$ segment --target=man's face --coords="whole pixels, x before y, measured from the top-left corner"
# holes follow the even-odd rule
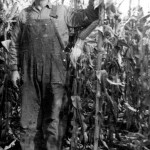
[[[36,2],[49,2],[51,0],[36,0]]]
[[[35,4],[36,2],[37,4],[42,6],[48,4],[50,0],[35,0]]]

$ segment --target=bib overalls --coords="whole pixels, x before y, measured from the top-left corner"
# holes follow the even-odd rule
[[[44,131],[44,137],[47,142],[47,149],[55,150],[60,148],[60,140],[63,129],[61,129],[59,115],[60,117],[60,111],[62,106],[64,94],[64,88],[66,77],[66,69],[64,65],[61,53],[62,51],[58,38],[54,29],[54,25],[52,19],[48,19],[38,20],[29,19],[26,24],[23,25],[23,30],[21,40],[21,49],[19,53],[19,62],[21,69],[22,74],[23,84],[21,88],[22,94],[21,93],[22,100],[21,123],[26,132],[21,134],[21,145],[24,150],[28,150],[41,149],[42,144],[41,143],[41,133],[38,131]]]

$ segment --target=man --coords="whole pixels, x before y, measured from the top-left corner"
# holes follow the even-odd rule
[[[93,21],[98,18],[97,15],[98,13],[94,10],[93,5],[94,0],[90,0],[88,8],[84,10],[75,11],[71,11],[67,10],[64,6],[60,5],[56,6],[52,6],[49,0],[35,0],[35,2],[29,7],[23,10],[20,14],[16,25],[12,33],[12,39],[10,51],[10,67],[12,71],[12,81],[16,87],[17,86],[17,82],[20,78],[19,70],[20,70],[23,82],[23,84],[21,87],[21,96],[22,100],[21,111],[21,124],[24,130],[24,131],[21,135],[21,145],[23,150],[29,150],[38,149],[42,150],[40,141],[39,139],[41,131],[43,131],[46,142],[46,146],[48,150],[56,150],[61,149],[61,145],[62,133],[63,129],[61,126],[60,115],[60,111],[64,103],[65,97],[65,88],[66,75],[65,58],[63,54],[63,49],[67,46],[69,33],[68,30],[68,26],[77,27],[87,25]]]

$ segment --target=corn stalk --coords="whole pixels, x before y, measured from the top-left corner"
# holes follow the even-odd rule
[[[64,0],[62,0],[61,2],[63,5],[64,1]]]
[[[131,17],[131,8],[132,0],[129,0],[129,17]]]
[[[138,0],[138,6],[140,6],[140,0]]]
[[[78,6],[77,1],[78,0],[73,0],[74,4],[74,8],[77,9]]]
[[[98,150],[98,144],[100,132],[100,121],[99,112],[102,112],[100,111],[101,107],[101,89],[100,82],[101,78],[100,80],[98,79],[97,78],[97,83],[96,98],[95,116],[95,126],[94,141],[94,150]],[[97,47],[98,45],[98,50],[97,65],[97,73],[99,74],[101,71],[102,58],[103,48],[103,34],[100,30],[99,32],[98,43]],[[103,25],[104,17],[104,0],[99,7],[99,26],[102,26]]]

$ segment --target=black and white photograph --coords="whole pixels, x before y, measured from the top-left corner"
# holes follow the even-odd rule
[[[0,150],[150,150],[150,0],[0,0]]]

